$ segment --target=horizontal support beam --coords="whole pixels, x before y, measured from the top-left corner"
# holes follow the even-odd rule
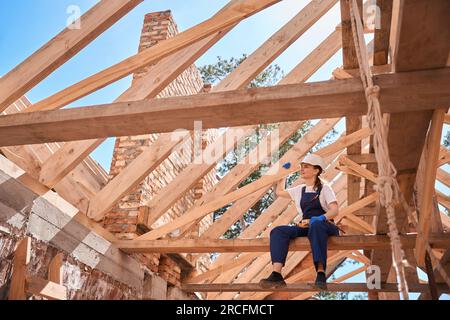
[[[381,284],[379,289],[369,289],[366,283],[327,283],[327,291],[317,287],[312,283],[303,283],[289,284],[285,287],[282,287],[267,289],[262,288],[258,283],[234,283],[230,284],[226,283],[212,283],[210,284],[183,284],[181,290],[188,292],[312,292],[317,291],[340,292],[398,292],[398,288],[397,284],[391,283],[387,283]],[[409,292],[425,292],[430,289],[427,284],[414,284],[408,286]],[[444,284],[439,284],[438,287],[441,292],[450,292],[449,288]]]
[[[224,239],[183,239],[169,240],[165,239],[159,240],[124,240],[116,241],[115,244],[118,248],[126,252],[133,253],[198,253],[221,252],[269,252],[270,245],[269,238],[260,238],[258,239],[236,239],[232,240]],[[328,250],[384,249],[386,250],[391,248],[390,239],[387,235],[354,235],[350,236],[330,237],[328,241]],[[434,248],[450,248],[450,235],[440,235],[431,236],[430,244]],[[298,238],[290,242],[289,250],[294,251],[303,251],[310,250],[310,244],[308,238]],[[416,239],[416,234],[409,234],[400,236],[402,242],[403,248],[410,249],[414,248]]]
[[[137,135],[150,133],[167,132],[182,128],[190,130],[194,129],[194,121],[201,121],[204,129],[211,128],[314,119],[365,115],[367,111],[367,105],[363,92],[362,85],[359,79],[335,80],[303,84],[283,85],[265,88],[258,88],[161,99],[156,99],[96,106],[21,114],[7,115],[0,117],[0,146],[41,143],[59,141],[79,140],[115,136]],[[381,87],[380,100],[383,112],[392,113],[432,109],[450,105],[450,68],[436,70],[407,73],[381,75],[374,77],[374,82]]]

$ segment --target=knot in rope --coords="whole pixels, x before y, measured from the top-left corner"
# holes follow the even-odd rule
[[[377,179],[377,185],[374,186],[375,191],[379,192],[380,198],[380,203],[385,207],[394,205],[398,203],[398,195],[397,191],[394,186],[396,185],[396,182],[395,177],[389,176],[379,176]]]
[[[379,97],[380,91],[380,87],[376,85],[372,86],[370,86],[365,89],[365,91],[366,97],[370,98],[374,98],[378,99]]]

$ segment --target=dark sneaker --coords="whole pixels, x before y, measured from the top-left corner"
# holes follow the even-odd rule
[[[326,276],[324,272],[318,272],[317,275],[315,282],[315,286],[316,286],[322,289],[327,289]]]
[[[260,280],[259,284],[260,284],[261,287],[266,288],[273,288],[282,287],[286,286],[286,283],[280,273],[274,271],[268,278]]]

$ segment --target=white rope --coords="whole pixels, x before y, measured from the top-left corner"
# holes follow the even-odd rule
[[[383,121],[379,99],[380,90],[379,86],[374,85],[365,43],[363,29],[356,0],[350,0],[350,8],[352,31],[359,67],[360,74],[363,85],[368,106],[368,111],[367,118],[369,126],[372,130],[375,155],[377,161],[379,174],[374,188],[380,195],[380,202],[382,206],[386,208],[388,226],[389,230],[388,234],[391,240],[391,246],[393,257],[393,265],[399,280],[399,292],[402,293],[403,299],[408,300],[408,287],[405,275],[405,268],[408,264],[403,250],[401,244],[395,218],[395,204],[402,203],[405,208],[405,204],[409,208],[401,194],[396,178],[397,171],[390,160],[387,138],[387,127]]]

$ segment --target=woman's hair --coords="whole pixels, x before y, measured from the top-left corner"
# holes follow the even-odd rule
[[[322,169],[320,166],[314,166],[314,168],[319,170],[319,171],[315,178],[314,188],[319,194],[322,188],[323,187],[322,182],[319,176],[320,176],[323,170]]]

